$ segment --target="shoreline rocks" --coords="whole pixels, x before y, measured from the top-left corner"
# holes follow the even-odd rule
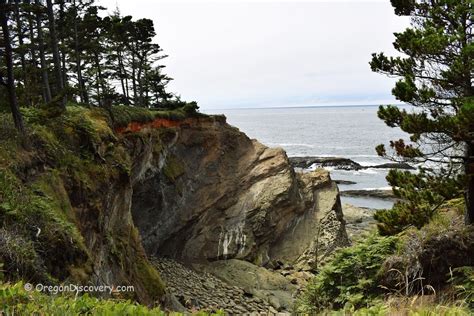
[[[318,167],[333,167],[338,170],[360,170],[372,168],[379,169],[393,169],[410,170],[414,170],[415,168],[406,163],[385,163],[377,165],[363,166],[356,162],[350,159],[341,157],[317,157],[307,156],[305,157],[289,157],[289,160],[292,166],[296,168],[307,169],[314,165]]]
[[[335,183],[339,185],[352,185],[357,184],[357,182],[346,180],[334,180]]]
[[[376,189],[372,190],[371,189],[367,190],[351,190],[341,191],[340,194],[341,196],[358,197],[374,198],[388,200],[397,200],[391,189],[384,190],[382,189]]]
[[[311,157],[289,157],[289,160],[292,166],[296,168],[306,169],[311,167],[311,166],[316,164],[319,167],[336,167],[337,169],[348,170],[358,170],[364,168],[360,164],[352,160],[347,158],[337,157]]]
[[[406,163],[401,162],[399,163],[386,163],[378,165],[370,166],[366,167],[368,168],[385,169],[391,169],[410,170],[415,170],[415,168],[410,165]]]

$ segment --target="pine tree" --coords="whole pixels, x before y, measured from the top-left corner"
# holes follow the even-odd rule
[[[18,102],[16,94],[14,73],[13,70],[13,50],[11,45],[10,28],[9,30],[8,19],[10,6],[6,2],[5,0],[0,0],[0,22],[1,28],[3,35],[4,57],[7,70],[7,78],[6,83],[2,77],[1,83],[7,88],[8,92],[8,99],[10,106],[15,126],[22,135],[25,135],[25,131],[22,116],[19,110]]]
[[[380,107],[378,115],[389,127],[399,127],[410,135],[410,143],[403,140],[391,141],[390,146],[396,156],[404,160],[435,163],[438,168],[422,170],[423,179],[414,179],[415,175],[392,171],[389,179],[391,184],[399,188],[394,191],[399,193],[410,188],[412,193],[416,194],[428,188],[432,192],[420,200],[424,203],[405,202],[395,205],[394,212],[379,216],[386,219],[391,216],[391,222],[397,222],[393,217],[396,212],[403,213],[407,224],[411,222],[406,217],[416,218],[416,213],[429,205],[433,212],[443,201],[456,195],[452,190],[442,190],[442,186],[434,185],[442,183],[448,178],[454,180],[461,176],[466,206],[466,224],[474,223],[474,102],[473,75],[474,67],[473,16],[474,4],[472,0],[391,0],[396,15],[410,15],[412,26],[401,33],[395,33],[394,48],[403,53],[403,57],[387,57],[382,53],[374,54],[370,64],[373,71],[400,78],[391,93],[400,101],[414,106],[415,110],[409,111],[393,106]],[[384,146],[380,145],[377,150],[380,155],[389,155]]]
[[[111,78],[119,81],[122,94],[119,101],[126,104],[130,104],[129,89],[128,81],[129,79],[129,75],[126,66],[126,62],[127,50],[125,44],[127,42],[126,25],[132,17],[122,18],[119,13],[118,8],[111,17],[110,15],[107,25],[107,32],[110,44],[109,49],[109,56],[108,65],[112,72],[111,74]]]
[[[172,105],[174,96],[166,92],[165,88],[170,79],[163,72],[159,61],[167,56],[161,54],[161,47],[153,41],[156,34],[152,20],[146,19],[133,20],[131,16],[121,17],[118,11],[111,16],[105,17],[100,13],[104,8],[94,5],[94,0],[60,0],[56,1],[50,0],[13,0],[5,3],[10,10],[7,14],[12,16],[7,22],[11,55],[12,74],[19,78],[9,89],[2,90],[0,94],[0,105],[9,104],[6,91],[11,91],[15,94],[16,106],[41,106],[42,101],[47,104],[58,104],[60,110],[65,110],[66,100],[79,101],[84,104],[102,106],[114,104],[123,104],[146,107],[155,106],[177,106],[182,101]],[[6,61],[2,57],[1,66],[6,69]],[[4,80],[4,84],[8,85],[9,80]]]
[[[53,61],[55,72],[56,85],[58,91],[56,92],[61,98],[60,104],[63,109],[65,109],[66,101],[65,96],[61,97],[65,93],[64,88],[64,76],[61,65],[61,59],[59,49],[59,45],[56,27],[56,20],[52,0],[47,0],[47,12],[49,23],[49,28],[51,40],[51,45],[53,57]]]
[[[35,0],[35,4],[34,11],[35,9],[36,26],[38,47],[40,60],[40,64],[42,80],[43,92],[43,96],[45,103],[51,102],[52,98],[51,87],[50,87],[48,67],[47,65],[46,58],[44,38],[43,32],[42,19],[43,9],[41,5],[40,0]]]

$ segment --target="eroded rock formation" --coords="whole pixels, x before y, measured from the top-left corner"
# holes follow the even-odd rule
[[[159,304],[168,297],[171,303],[175,302],[149,259],[153,256],[173,258],[189,267],[210,267],[223,278],[231,266],[237,276],[249,272],[268,275],[279,282],[267,284],[265,291],[255,292],[255,302],[265,301],[256,310],[265,309],[271,303],[274,308],[287,310],[291,304],[291,293],[298,283],[298,273],[314,269],[318,262],[335,248],[348,242],[344,226],[337,187],[323,169],[304,174],[295,172],[283,150],[267,148],[226,123],[224,117],[179,112],[151,113],[118,107],[114,110],[76,108],[68,108],[65,117],[39,118],[30,122],[32,148],[12,147],[3,139],[1,145],[13,152],[2,152],[11,164],[0,168],[0,197],[3,225],[0,230],[0,257],[8,280],[24,279],[34,283],[58,284],[64,282],[91,285],[133,285],[135,290],[129,297],[145,304]],[[226,282],[240,282],[245,279],[229,277]],[[281,283],[286,292],[281,295]],[[306,280],[311,273],[305,272]]]
[[[319,259],[338,246],[346,245],[348,240],[344,225],[337,187],[326,171],[320,169],[309,173],[295,173],[283,149],[266,147],[227,124],[224,117],[208,117],[194,119],[160,134],[160,149],[156,150],[157,137],[149,134],[152,126],[142,129],[141,143],[129,141],[130,149],[136,155],[132,181],[133,190],[132,213],[134,221],[141,234],[144,247],[150,255],[170,257],[186,262],[200,262],[236,258],[262,265],[278,260],[308,268]]]

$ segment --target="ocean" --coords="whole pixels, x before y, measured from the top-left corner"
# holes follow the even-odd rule
[[[227,118],[228,123],[238,128],[252,138],[258,139],[262,143],[271,147],[282,147],[287,153],[289,157],[298,156],[332,156],[349,158],[365,166],[380,164],[388,161],[377,156],[375,149],[377,145],[383,143],[387,144],[389,140],[406,138],[406,134],[398,129],[388,127],[377,116],[377,106],[329,106],[327,107],[278,108],[238,109],[208,110],[202,112],[209,114],[224,114]],[[385,178],[389,170],[369,168],[357,171],[351,170],[347,171],[328,168],[334,180],[347,180],[357,182],[352,185],[339,185],[339,190],[385,189],[389,187]],[[342,202],[358,206],[381,209],[391,207],[394,203],[383,199],[342,197]]]

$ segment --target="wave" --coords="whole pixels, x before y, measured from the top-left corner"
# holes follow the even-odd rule
[[[359,190],[369,191],[371,191],[382,190],[380,191],[392,190],[392,187],[390,186],[383,186],[385,187],[369,188],[363,188]]]
[[[334,167],[333,167],[328,166],[324,167],[324,169],[331,172],[332,171],[336,170],[336,168]]]
[[[370,155],[364,154],[361,154],[357,155],[347,155],[346,157],[350,158],[352,157],[363,158],[361,157],[372,158],[377,158],[381,160],[387,160],[385,159],[384,159],[377,155]]]
[[[368,166],[372,166],[382,163],[379,161],[355,161],[358,163],[362,166],[366,167]]]
[[[287,147],[299,147],[316,148],[320,148],[320,146],[313,145],[309,144],[301,143],[265,143],[269,146]]]
[[[379,172],[374,169],[368,168],[370,169],[365,169],[359,170],[354,172],[354,174],[378,174]]]

